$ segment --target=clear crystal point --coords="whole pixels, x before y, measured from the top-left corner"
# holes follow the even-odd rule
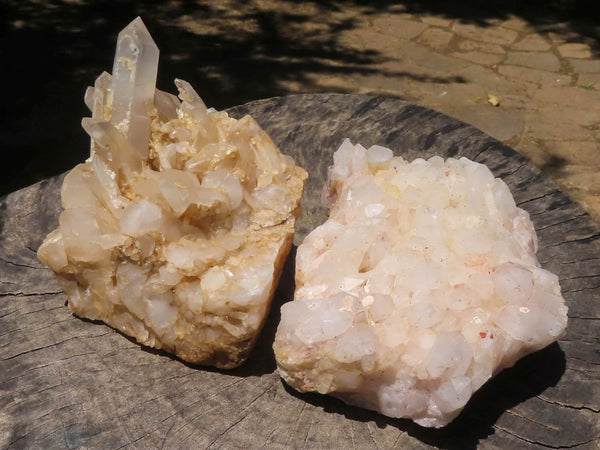
[[[111,123],[123,133],[129,142],[143,158],[147,157],[150,132],[150,120],[148,116],[148,111],[153,103],[157,75],[159,52],[157,47],[140,17],[138,17],[119,33],[112,75],[112,87],[113,95]]]

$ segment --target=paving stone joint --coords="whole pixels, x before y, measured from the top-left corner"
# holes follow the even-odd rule
[[[529,158],[576,200],[596,219],[600,220],[600,163],[600,133],[591,133],[591,129],[600,129],[600,58],[583,39],[570,29],[561,33],[534,26],[518,16],[490,25],[468,24],[431,15],[409,15],[405,11],[400,19],[388,14],[382,19],[374,18],[348,33],[358,37],[355,42],[359,50],[380,52],[385,63],[372,65],[377,69],[394,67],[396,74],[351,75],[337,79],[337,88],[350,92],[393,95],[430,107],[468,122],[511,146]],[[499,99],[497,109],[486,101],[490,93]],[[390,44],[390,37],[398,39]]]

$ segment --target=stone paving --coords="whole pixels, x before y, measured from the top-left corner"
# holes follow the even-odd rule
[[[480,11],[463,13],[466,5],[427,1],[413,2],[369,2],[328,0],[298,1],[171,0],[150,5],[140,1],[124,0],[117,6],[86,0],[20,2],[7,0],[6,34],[0,39],[12,85],[36,85],[36,90],[11,89],[5,104],[18,106],[19,116],[6,126],[0,124],[0,146],[7,148],[4,179],[30,181],[29,173],[41,178],[61,172],[85,157],[85,137],[77,126],[83,111],[81,99],[85,87],[103,70],[109,70],[117,31],[136,15],[142,15],[161,50],[161,74],[169,81],[160,88],[173,90],[171,81],[175,76],[189,80],[212,106],[225,107],[260,98],[303,92],[344,92],[394,96],[426,106],[470,123],[528,157],[600,221],[600,25],[590,10],[588,23],[550,14],[543,17],[507,6],[478,4]],[[63,141],[81,152],[50,171],[46,148],[65,148]],[[38,77],[30,52],[36,52],[46,70],[44,77]]]
[[[587,43],[571,41],[584,37],[546,32],[516,17],[505,20],[488,21],[485,25],[464,24],[457,20],[439,16],[408,14],[399,6],[398,11],[367,15],[352,28],[343,32],[339,41],[342,45],[362,51],[374,50],[380,53],[382,60],[371,65],[378,70],[373,74],[315,75],[312,81],[325,90],[388,95],[392,95],[432,108],[469,123],[507,144],[529,158],[598,220],[600,215],[600,57]],[[290,91],[305,91],[301,83],[291,83],[287,86]],[[499,102],[496,107],[490,102],[495,98]]]

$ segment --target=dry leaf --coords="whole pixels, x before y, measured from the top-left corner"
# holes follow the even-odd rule
[[[492,94],[488,94],[488,102],[494,106],[496,107],[500,105],[500,99],[496,96]]]

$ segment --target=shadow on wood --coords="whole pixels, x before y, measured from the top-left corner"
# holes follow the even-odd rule
[[[324,412],[344,415],[348,419],[363,422],[374,421],[379,428],[394,426],[427,444],[443,449],[475,449],[480,441],[495,433],[494,426],[497,420],[502,414],[526,400],[535,397],[557,383],[565,371],[566,363],[565,354],[556,342],[547,347],[518,361],[512,368],[506,369],[487,382],[475,393],[459,416],[446,427],[438,429],[422,427],[409,420],[390,418],[374,412],[348,405],[337,399],[314,393],[299,393],[283,382],[285,388],[288,393],[315,406],[322,408]]]
[[[235,369],[226,369],[197,365],[182,360],[176,356],[161,349],[154,348],[139,344],[134,338],[106,324],[100,320],[93,320],[72,314],[76,318],[88,323],[111,328],[132,343],[139,345],[141,350],[147,353],[163,357],[179,362],[192,369],[208,371],[241,377],[258,376],[273,373],[276,368],[276,364],[272,347],[280,317],[281,306],[286,302],[292,300],[295,288],[294,276],[295,272],[295,261],[297,246],[293,245],[287,258],[275,293],[272,302],[269,314],[266,319],[264,326],[255,345],[247,361]],[[64,301],[67,307],[68,301]]]

